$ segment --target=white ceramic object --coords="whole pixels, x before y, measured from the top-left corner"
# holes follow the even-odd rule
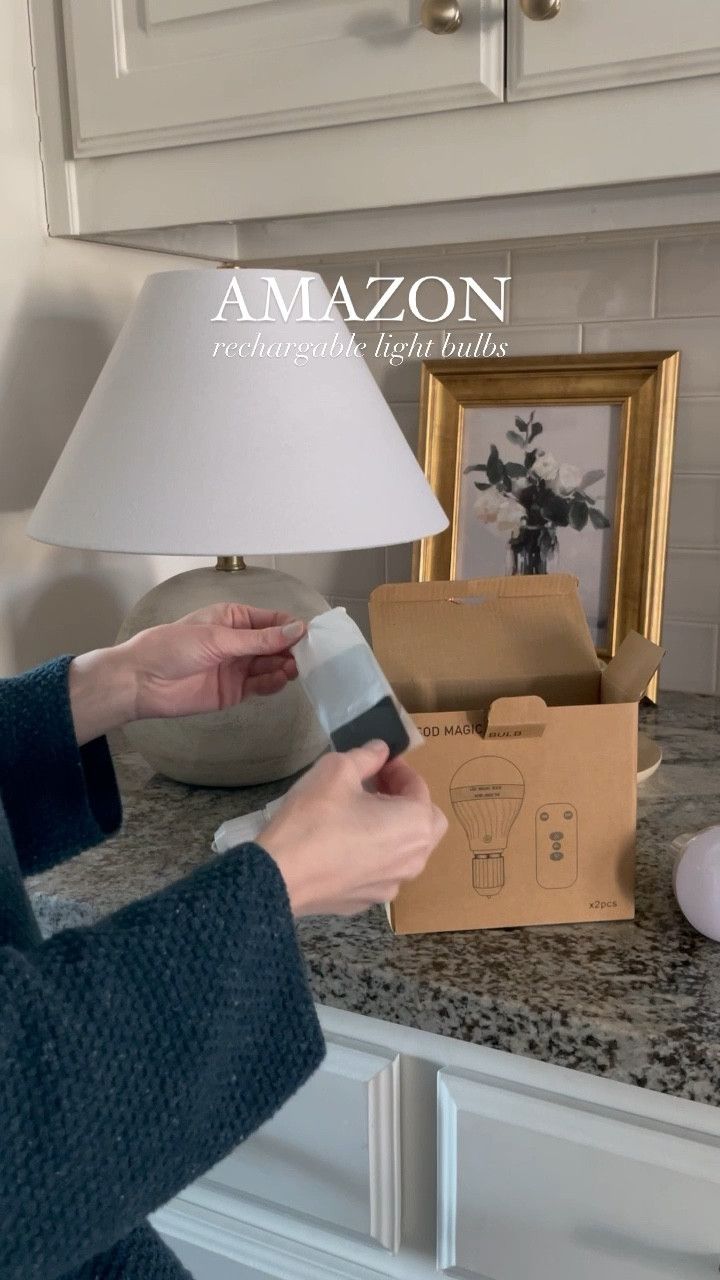
[[[158,772],[176,780],[200,785],[223,786],[249,785],[285,778],[312,763],[329,745],[298,680],[271,697],[255,698],[222,712],[171,719],[142,720],[124,729],[127,740]],[[175,620],[194,610],[225,600],[284,610],[307,621],[330,607],[320,594],[287,574],[254,566],[233,574],[206,567],[179,574],[153,588],[136,604],[123,623],[117,640],[125,640],[143,628]]]
[[[673,875],[673,885],[678,904],[686,919],[696,930],[712,940],[720,941],[720,825],[714,825],[694,835],[682,835],[673,842],[672,846],[676,853]]]
[[[639,783],[646,781],[656,772],[662,761],[662,749],[656,741],[641,731],[638,736],[637,778]]]

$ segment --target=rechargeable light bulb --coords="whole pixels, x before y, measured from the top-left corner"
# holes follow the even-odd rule
[[[457,770],[450,782],[450,798],[456,815],[466,833],[472,858],[472,879],[474,889],[483,896],[494,896],[502,890],[505,882],[504,856],[510,832],[522,806],[525,790],[523,776],[513,763],[501,757],[479,757],[468,761]]]

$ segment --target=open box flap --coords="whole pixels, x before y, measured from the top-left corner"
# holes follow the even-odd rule
[[[614,656],[602,674],[601,681],[601,699],[603,703],[619,703],[638,702],[645,692],[650,681],[660,666],[665,650],[632,630],[625,638]]]
[[[488,710],[484,736],[487,739],[499,738],[540,737],[544,734],[548,712],[547,703],[539,696],[510,697],[501,697],[495,700]]]
[[[600,692],[599,662],[577,591],[577,580],[569,575],[538,575],[461,581],[389,584],[376,588],[370,598],[370,619],[374,650],[395,692],[409,711],[486,709],[495,697],[539,694],[549,705],[597,703]]]

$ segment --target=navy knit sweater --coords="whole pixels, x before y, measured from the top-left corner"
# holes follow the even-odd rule
[[[67,657],[0,683],[0,1280],[176,1280],[189,1275],[143,1219],[223,1157],[268,1119],[319,1065],[325,1049],[303,967],[283,879],[271,858],[254,843],[229,851],[166,890],[128,906],[91,927],[70,929],[41,942],[21,876],[40,871],[97,843],[120,826],[121,806],[105,739],[78,748],[70,713]]]

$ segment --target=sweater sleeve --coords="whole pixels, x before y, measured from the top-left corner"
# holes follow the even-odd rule
[[[76,739],[69,697],[68,671],[72,657],[63,656],[21,675],[0,680],[0,792],[23,874],[33,874],[98,843],[118,829],[123,813],[106,738],[99,738],[80,748]]]
[[[54,1280],[106,1249],[244,1140],[277,1110],[320,1064],[325,1048],[300,954],[284,882],[273,860],[252,843],[229,851],[178,883],[87,928],[64,931],[28,953],[0,947],[0,1276],[4,1280]]]

